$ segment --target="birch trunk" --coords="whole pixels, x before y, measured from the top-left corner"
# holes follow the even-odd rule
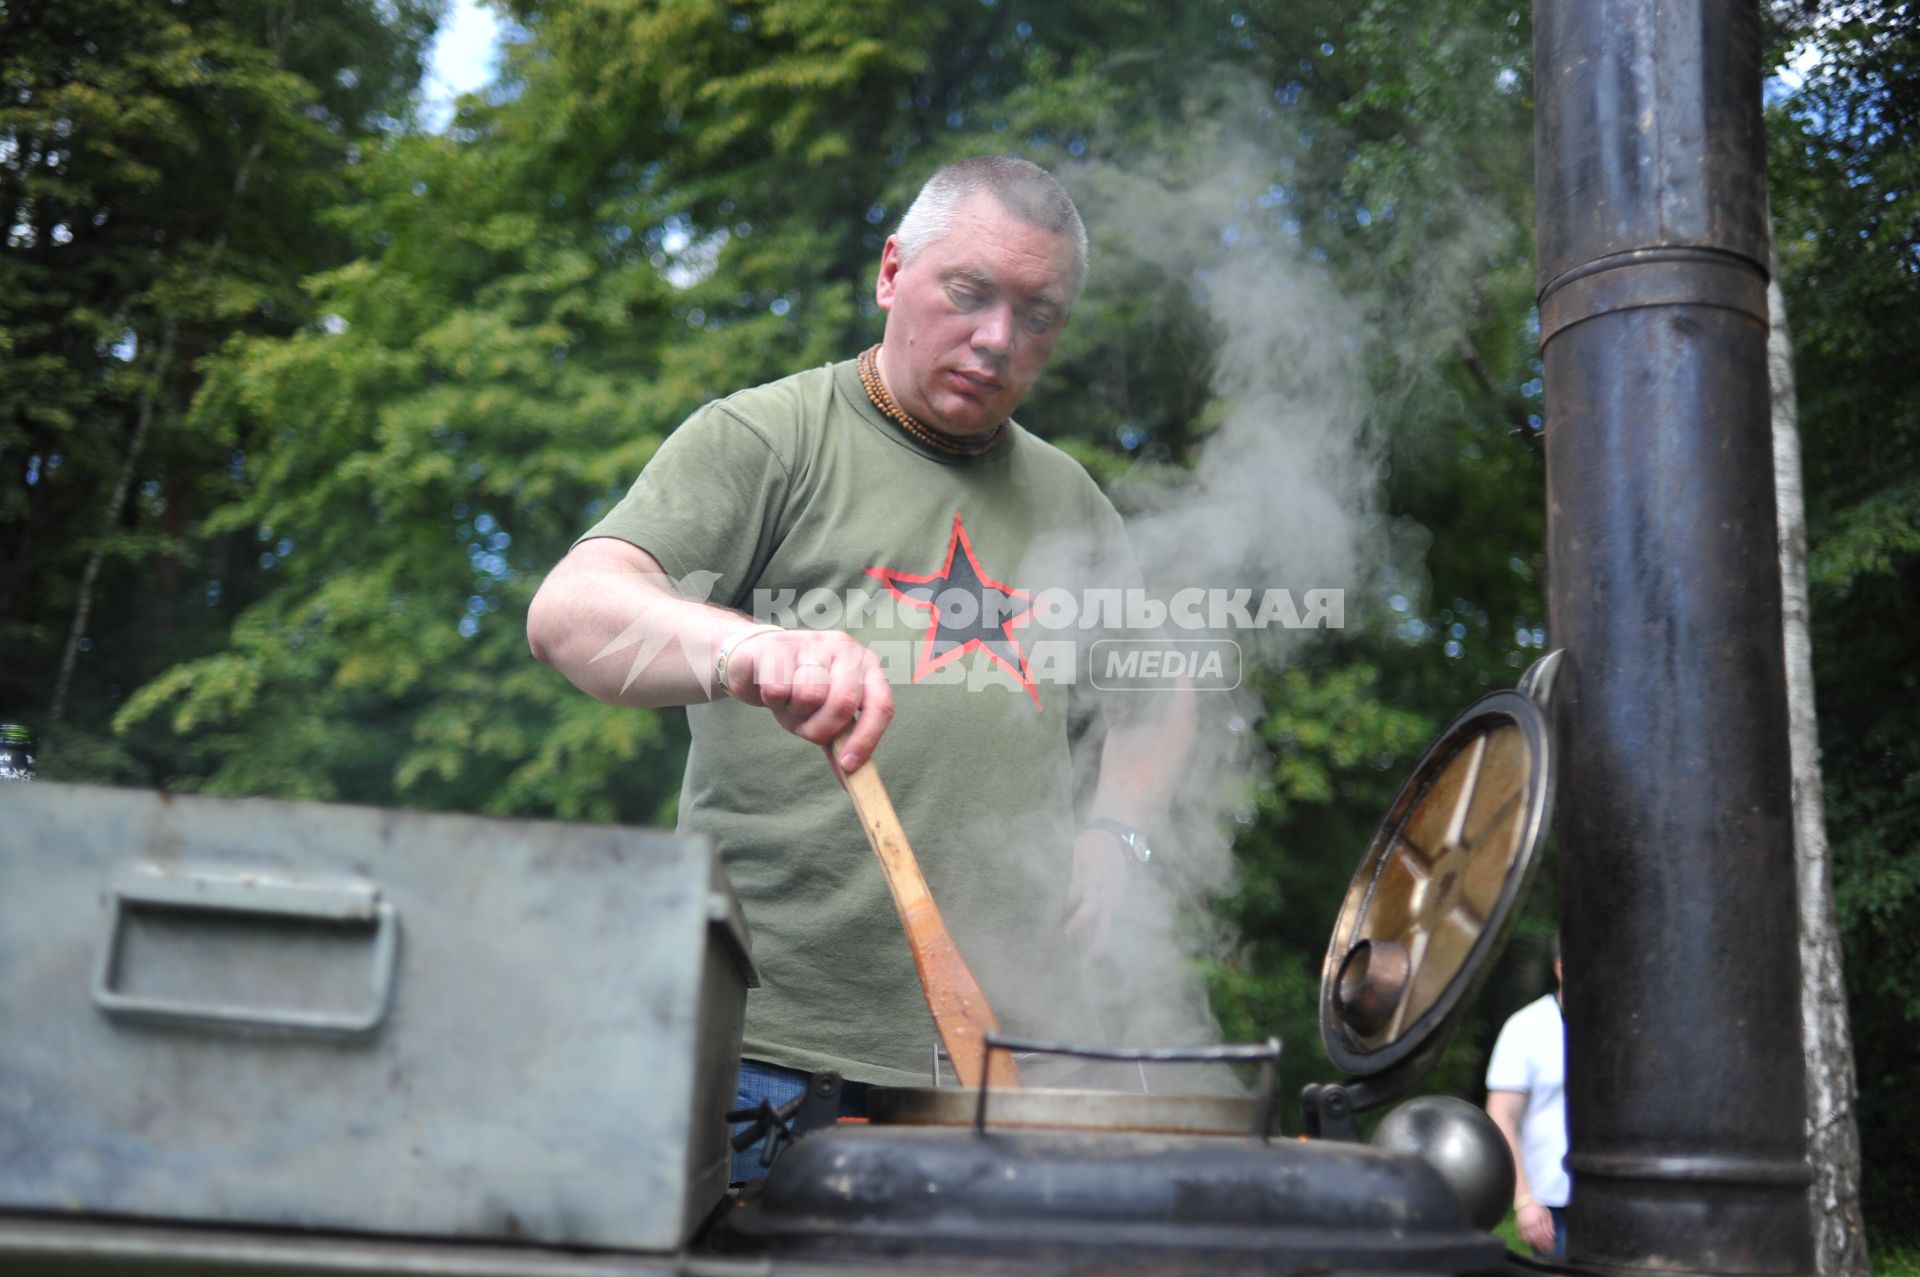
[[[64,723],[66,707],[82,642],[90,624],[93,597],[108,541],[120,521],[154,417],[170,371],[180,320],[175,310],[166,315],[153,370],[143,389],[135,424],[113,490],[102,517],[100,533],[83,569],[73,618],[56,679],[49,714],[50,724],[56,728]],[[246,190],[252,169],[264,151],[265,137],[256,140],[237,171],[231,190],[230,204],[237,202]],[[196,289],[215,277],[228,241],[229,230],[223,228],[215,239],[206,263],[194,281]],[[286,31],[283,26],[275,43],[276,68],[282,65]]]
[[[1813,1174],[1810,1197],[1814,1226],[1816,1270],[1823,1277],[1868,1277],[1868,1258],[1860,1204],[1860,1150],[1855,1108],[1857,1090],[1838,930],[1831,887],[1810,653],[1806,530],[1796,401],[1789,330],[1775,257],[1770,293],[1769,365],[1790,740],[1799,912],[1802,1035],[1807,1066],[1808,1154]]]

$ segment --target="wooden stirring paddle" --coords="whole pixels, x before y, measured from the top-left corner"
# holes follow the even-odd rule
[[[836,774],[850,796],[869,843],[881,863],[940,1038],[964,1087],[979,1087],[984,1058],[988,1086],[1016,1089],[1021,1085],[1016,1065],[1007,1051],[996,1050],[986,1059],[984,1036],[1000,1030],[987,999],[951,937],[933,899],[892,804],[872,760],[849,774],[836,761],[846,742],[844,733],[828,753]]]

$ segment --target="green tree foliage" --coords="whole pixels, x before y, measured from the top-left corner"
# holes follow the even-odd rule
[[[1920,1037],[1920,864],[1912,850],[1920,836],[1920,743],[1912,729],[1912,708],[1920,691],[1920,350],[1920,163],[1912,141],[1920,132],[1920,14],[1910,4],[1841,4],[1797,16],[1785,34],[1809,52],[1804,83],[1769,111],[1772,191],[1781,266],[1794,338],[1807,490],[1814,659],[1836,899],[1842,925],[1860,1085],[1859,1109],[1866,1206],[1876,1245],[1920,1240],[1911,1204],[1920,1192],[1920,1114],[1911,1050]]]
[[[49,773],[147,779],[154,757],[137,743],[114,744],[107,723],[122,695],[183,657],[221,644],[236,606],[256,591],[250,545],[202,535],[200,517],[235,492],[248,460],[186,419],[202,357],[234,332],[287,333],[310,313],[300,277],[338,257],[339,239],[319,225],[320,211],[341,201],[355,138],[392,121],[417,77],[432,10],[418,0],[151,4],[136,0],[58,3],[0,3],[0,209],[7,221],[0,261],[0,615],[0,703],[8,717],[52,727]],[[84,593],[95,601],[64,723],[46,724],[68,633]]]
[[[842,226],[865,229],[874,186],[856,181],[866,132],[882,129],[891,86],[907,72],[895,42],[806,6],[772,7],[744,25],[715,5],[558,7],[520,15],[529,30],[496,105],[468,102],[448,138],[410,137],[368,159],[360,200],[342,220],[366,256],[314,282],[316,300],[336,321],[289,339],[242,342],[229,351],[199,412],[272,439],[271,466],[222,519],[302,546],[280,566],[284,584],[248,614],[228,651],[172,672],[128,705],[129,723],[165,707],[172,729],[210,752],[205,784],[225,792],[270,792],[650,821],[667,820],[677,783],[678,735],[659,715],[614,711],[583,698],[527,658],[523,614],[538,576],[625,486],[671,427],[705,399],[846,350],[859,314]],[[254,746],[271,722],[271,749]]]

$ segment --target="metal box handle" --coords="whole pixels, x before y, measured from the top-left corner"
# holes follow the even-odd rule
[[[255,874],[167,871],[140,865],[117,876],[110,889],[107,921],[92,975],[91,1000],[105,1013],[132,1019],[344,1035],[367,1034],[380,1024],[390,1004],[397,953],[397,911],[374,884],[361,882],[309,883]],[[295,918],[334,923],[373,925],[368,1006],[359,1012],[310,1011],[204,1003],[119,992],[113,987],[129,904],[232,915]]]

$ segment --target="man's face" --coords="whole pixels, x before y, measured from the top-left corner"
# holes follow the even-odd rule
[[[961,436],[986,432],[1010,416],[1045,367],[1064,324],[1071,301],[1073,249],[1068,237],[1035,227],[1008,212],[991,193],[979,193],[957,206],[949,233],[922,249],[910,264],[902,265],[894,237],[885,242],[875,299],[889,313],[880,357],[887,386],[904,410],[930,426]]]

